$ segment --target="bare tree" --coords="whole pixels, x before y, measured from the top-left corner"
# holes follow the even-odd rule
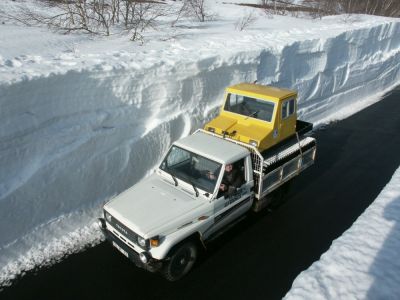
[[[260,4],[266,14],[269,15],[273,14],[276,15],[286,15],[290,10],[291,12],[298,11],[294,8],[298,5],[293,4],[294,0],[260,0]]]
[[[212,16],[208,11],[208,9],[206,5],[206,0],[183,0],[184,2],[183,11],[189,16],[195,17],[198,21],[203,22],[212,17]]]
[[[32,26],[39,25],[45,25],[53,29],[68,33],[75,31],[82,31],[87,33],[107,36],[112,34],[111,30],[117,30],[122,26],[114,26],[122,23],[124,30],[131,33],[131,40],[143,39],[142,33],[147,29],[155,27],[157,19],[164,14],[164,4],[152,1],[138,0],[44,0],[52,9],[45,13],[39,13],[22,6],[17,13],[11,15],[0,12],[4,18]]]
[[[254,11],[250,11],[238,20],[235,24],[235,29],[239,31],[242,31],[252,25],[257,19],[257,18],[254,13]]]
[[[400,0],[304,0],[303,4],[314,8],[318,8],[320,15],[345,13],[350,14],[356,13],[359,14],[364,14],[379,15],[393,17],[400,17]]]
[[[125,29],[129,31],[131,35],[131,40],[139,40],[143,41],[143,33],[146,29],[151,28],[155,28],[157,19],[168,14],[169,13],[168,9],[159,6],[159,4],[153,2],[139,1],[129,0],[125,0],[125,3],[123,7],[122,14],[124,22]]]

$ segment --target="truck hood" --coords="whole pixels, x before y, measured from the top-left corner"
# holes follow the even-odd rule
[[[250,140],[257,141],[261,148],[265,148],[265,145],[273,143],[272,139],[272,135],[273,129],[271,125],[267,124],[259,125],[258,123],[245,121],[238,119],[231,118],[224,115],[220,115],[205,125],[205,130],[209,130],[209,127],[213,127],[216,134],[223,135],[223,131],[227,131],[230,133],[236,131],[236,135],[230,135],[229,137],[236,140],[240,141],[244,143],[250,143]]]
[[[143,237],[151,237],[151,235],[159,234],[173,228],[177,228],[196,217],[198,217],[199,212],[195,210],[209,202],[201,197],[196,198],[183,191],[176,188],[171,184],[163,180],[160,176],[154,174],[116,197],[111,201],[105,205],[105,209],[118,220]]]

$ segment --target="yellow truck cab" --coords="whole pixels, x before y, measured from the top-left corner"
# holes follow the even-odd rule
[[[225,95],[225,100],[218,116],[207,124],[205,126],[205,130],[257,147],[261,152],[296,134],[297,108],[296,102],[297,98],[297,92],[292,90],[256,84],[245,83],[241,83],[226,88]]]

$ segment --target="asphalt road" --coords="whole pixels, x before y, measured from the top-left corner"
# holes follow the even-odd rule
[[[284,203],[272,212],[265,211],[255,217],[247,218],[217,240],[201,258],[192,271],[179,282],[172,283],[165,281],[160,275],[148,273],[137,268],[106,242],[78,254],[72,255],[52,267],[29,273],[0,293],[0,299],[217,299],[281,299],[287,292],[296,276],[317,260],[330,246],[333,240],[340,236],[374,200],[400,164],[400,86],[378,103],[345,120],[332,124],[315,132],[318,143],[317,162],[292,183]]]

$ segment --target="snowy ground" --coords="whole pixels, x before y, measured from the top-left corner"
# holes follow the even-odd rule
[[[44,28],[24,27],[6,22],[0,26],[0,282],[6,282],[22,271],[51,262],[98,241],[102,238],[92,223],[100,213],[101,204],[149,174],[159,161],[171,142],[188,134],[212,117],[220,103],[224,87],[234,83],[257,80],[261,83],[297,89],[299,93],[299,111],[302,118],[318,123],[343,118],[379,100],[381,95],[400,82],[400,22],[395,19],[366,16],[343,16],[327,17],[320,20],[282,16],[267,17],[256,9],[257,21],[244,31],[236,31],[235,22],[252,9],[216,1],[211,8],[217,17],[212,22],[198,23],[185,19],[173,28],[166,26],[150,33],[143,45],[130,42],[128,37],[120,34],[105,38],[82,35],[60,35]],[[0,8],[12,7],[13,1],[5,0],[0,3]]]

